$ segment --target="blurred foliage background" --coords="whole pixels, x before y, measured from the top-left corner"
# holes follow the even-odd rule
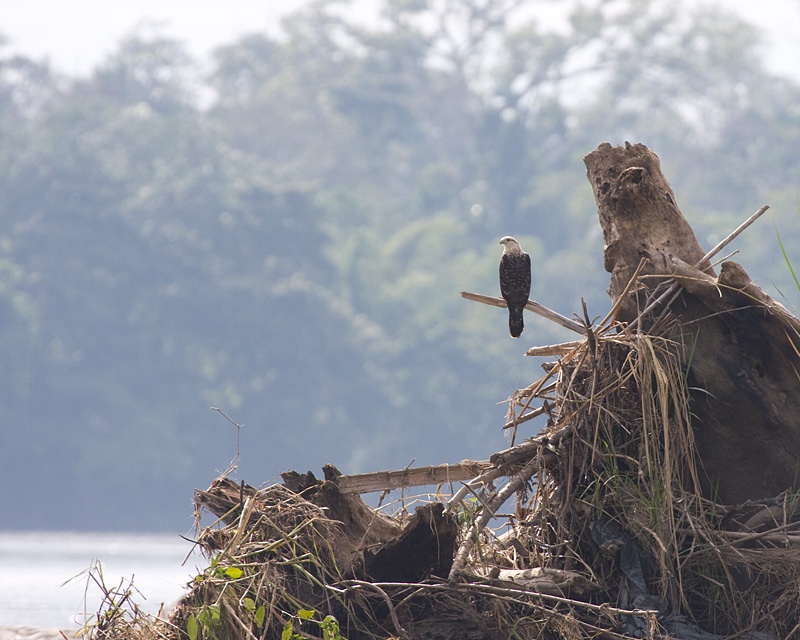
[[[237,476],[256,486],[286,469],[313,470],[330,461],[347,473],[484,458],[507,445],[502,431],[508,394],[540,376],[540,360],[523,358],[524,349],[573,337],[531,314],[521,341],[508,339],[506,311],[461,300],[461,289],[497,295],[498,238],[515,234],[535,265],[532,298],[570,317],[585,298],[592,316],[608,311],[601,233],[581,157],[602,143],[644,142],[658,153],[681,207],[707,249],[762,204],[769,203],[788,255],[800,256],[800,85],[765,70],[761,34],[731,14],[686,0],[626,0],[574,4],[562,29],[545,28],[535,19],[540,2],[508,0],[385,0],[379,22],[368,26],[349,19],[346,1],[313,2],[286,20],[281,37],[254,33],[219,49],[210,61],[191,60],[182,45],[149,29],[131,36],[87,78],[60,77],[45,62],[0,53],[0,423],[0,527],[7,529],[186,530],[191,527],[193,488],[204,488],[236,455],[238,429],[209,407],[218,407],[242,426]],[[744,234],[737,259],[769,294],[799,301],[769,216]]]

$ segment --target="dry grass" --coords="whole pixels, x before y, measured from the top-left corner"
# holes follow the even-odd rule
[[[548,430],[553,455],[543,458],[521,525],[529,524],[528,542],[532,565],[583,570],[603,587],[605,600],[627,609],[645,604],[630,575],[621,569],[622,546],[630,539],[639,554],[650,607],[663,607],[709,632],[725,636],[754,630],[784,638],[799,637],[800,603],[800,543],[797,496],[789,494],[739,507],[712,503],[699,493],[701,467],[695,450],[685,370],[690,348],[660,336],[608,331],[593,334],[561,360],[549,376],[558,379],[554,391],[546,396],[551,406]],[[598,529],[611,539],[599,545]],[[528,402],[525,391],[514,402]]]

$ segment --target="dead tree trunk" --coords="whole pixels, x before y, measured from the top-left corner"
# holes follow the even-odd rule
[[[671,334],[683,343],[692,396],[695,435],[700,463],[705,472],[705,493],[728,504],[772,496],[800,485],[800,321],[752,283],[742,267],[734,262],[723,262],[717,278],[692,230],[678,208],[672,189],[662,174],[658,157],[642,144],[614,147],[605,143],[584,158],[589,180],[593,188],[605,242],[604,253],[605,269],[611,273],[610,296],[616,303],[643,257],[647,262],[638,286],[620,306],[618,319],[631,322],[666,286],[662,283],[676,281],[682,286],[639,322],[647,329],[667,311],[677,322]]]

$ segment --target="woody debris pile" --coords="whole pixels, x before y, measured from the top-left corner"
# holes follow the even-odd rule
[[[727,243],[767,209],[761,209],[710,252],[701,249],[661,171],[657,156],[644,145],[602,146],[585,157],[605,239],[604,263],[611,276],[612,311],[598,323],[569,321],[531,301],[527,307],[577,331],[576,342],[531,348],[528,354],[553,356],[542,378],[512,394],[507,428],[516,442],[533,416],[546,415],[546,429],[485,461],[347,477],[330,464],[319,479],[312,474],[283,473],[283,483],[260,489],[221,477],[195,496],[197,511],[215,520],[200,529],[197,541],[210,563],[192,582],[186,595],[170,614],[154,619],[131,609],[118,591],[108,589],[104,606],[87,630],[91,638],[148,639],[374,638],[487,639],[675,638],[688,640],[800,638],[800,492],[796,487],[800,454],[800,321],[753,284],[740,264],[713,261]],[[434,484],[439,490],[413,513],[388,514],[364,504],[359,493]],[[464,297],[503,307],[504,300],[465,292]]]

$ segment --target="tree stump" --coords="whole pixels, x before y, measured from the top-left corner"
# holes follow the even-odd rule
[[[604,235],[604,263],[611,276],[609,294],[615,304],[643,257],[647,261],[642,273],[647,276],[621,304],[617,318],[628,322],[637,317],[658,284],[671,277],[682,285],[679,296],[671,302],[669,312],[677,322],[670,336],[683,343],[696,442],[706,495],[721,502],[734,503],[769,497],[800,484],[800,321],[753,284],[743,268],[735,262],[722,262],[718,278],[707,262],[699,264],[705,254],[679,208],[671,188],[661,171],[658,156],[642,144],[614,147],[605,142],[584,158],[589,180],[593,188]],[[648,318],[639,318],[639,329],[648,330]]]

